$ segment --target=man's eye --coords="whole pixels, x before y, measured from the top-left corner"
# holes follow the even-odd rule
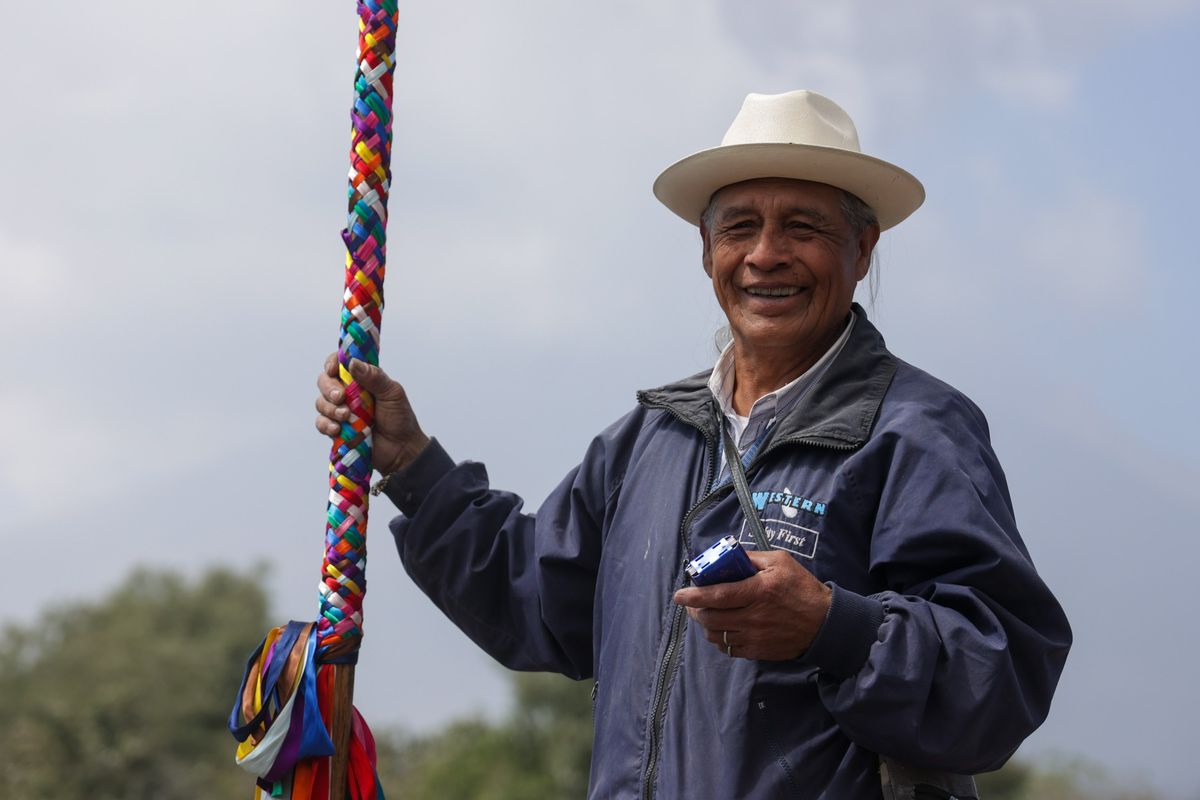
[[[816,230],[813,226],[806,223],[796,222],[788,224],[788,230],[792,232],[807,235],[812,233]]]

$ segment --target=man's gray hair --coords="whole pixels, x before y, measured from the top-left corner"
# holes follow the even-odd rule
[[[869,225],[878,225],[878,219],[873,209],[857,196],[845,190],[841,190],[841,209],[846,220],[850,226],[855,236],[860,236]]]
[[[873,209],[859,197],[845,190],[841,190],[841,209],[845,219],[850,226],[854,236],[859,236],[871,225],[879,226],[877,216]],[[878,246],[871,251],[867,280],[868,287],[869,304],[873,312],[879,288]]]

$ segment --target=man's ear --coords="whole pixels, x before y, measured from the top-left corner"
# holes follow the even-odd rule
[[[872,253],[877,244],[880,237],[880,227],[876,224],[872,224],[865,227],[858,240],[858,253],[856,263],[856,281],[860,281],[867,276],[870,266]]]
[[[702,264],[705,272],[711,279],[712,273],[712,265],[711,252],[707,227],[702,219],[699,230],[702,242]]]

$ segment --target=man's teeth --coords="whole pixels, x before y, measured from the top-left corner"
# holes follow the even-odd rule
[[[758,296],[779,297],[790,296],[799,292],[799,287],[777,287],[767,288],[751,287],[745,290],[750,294]]]

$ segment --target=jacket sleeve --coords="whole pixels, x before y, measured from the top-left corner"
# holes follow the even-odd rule
[[[848,737],[863,747],[916,767],[968,774],[999,768],[1045,717],[1071,642],[1071,632],[1063,610],[1038,575],[1017,532],[1004,476],[993,452],[983,414],[960,395],[942,409],[903,408],[847,464],[844,477],[862,509],[876,509],[870,526],[869,563],[871,592],[834,585],[830,614],[803,660],[819,667],[817,679],[821,698]]]
[[[402,512],[390,525],[402,561],[411,578],[458,627],[483,649],[508,668],[559,672],[575,679],[590,677],[593,669],[592,636],[593,605],[606,501],[620,481],[612,475],[606,451],[610,442],[602,433],[591,445],[583,462],[566,476],[535,514],[522,513],[523,500],[514,494],[490,489],[486,468],[477,462],[454,463],[435,439],[409,468],[389,479],[385,491]]]

